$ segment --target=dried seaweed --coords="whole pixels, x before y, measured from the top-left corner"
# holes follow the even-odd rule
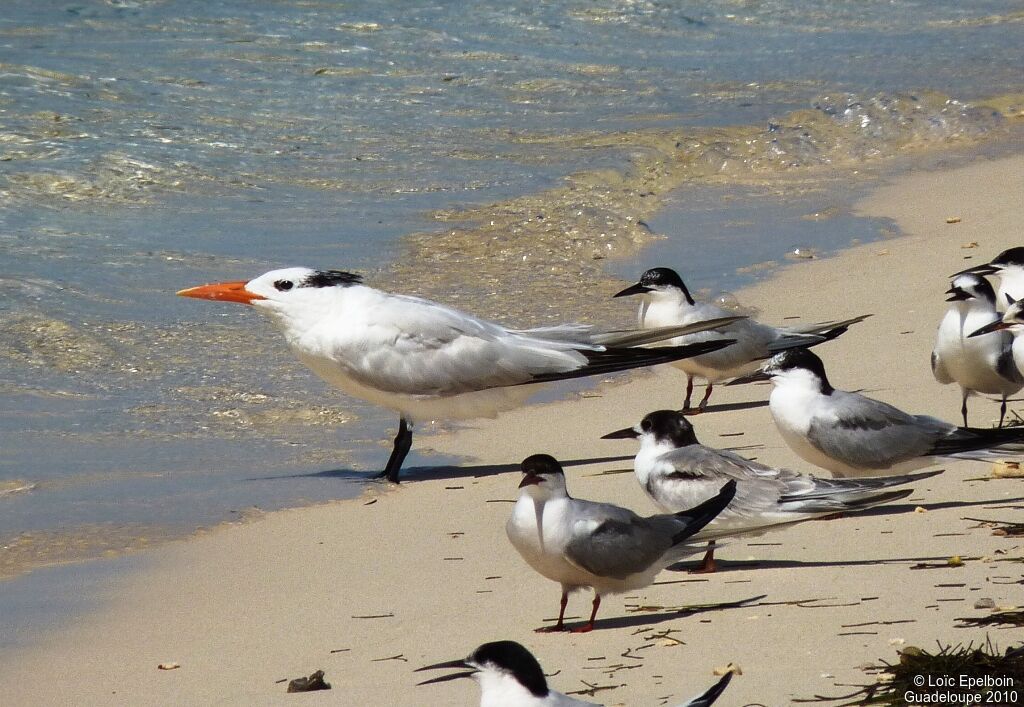
[[[1024,684],[1024,646],[1008,649],[1004,654],[988,640],[985,645],[976,648],[973,643],[942,646],[934,654],[910,645],[899,652],[899,662],[891,664],[884,661],[871,669],[880,675],[875,684],[863,686],[855,692],[833,697],[816,695],[812,698],[794,699],[793,703],[834,703],[842,701],[837,707],[861,707],[879,705],[901,707],[907,704],[905,697],[906,693],[941,692],[949,694],[978,696],[973,703],[985,704],[987,695],[1000,688],[986,687],[971,688],[958,686],[960,676],[982,680],[988,677],[1008,678],[1016,690]],[[957,676],[958,685],[939,688],[921,687],[921,676]]]
[[[1024,610],[1011,610],[1009,611],[1002,611],[979,617],[958,617],[956,620],[962,623],[958,627],[1012,626],[1020,627],[1024,625]]]
[[[982,519],[969,517],[965,517],[964,520],[987,524],[993,527],[994,534],[1009,536],[1020,536],[1024,535],[1024,523],[1021,523],[991,519]]]

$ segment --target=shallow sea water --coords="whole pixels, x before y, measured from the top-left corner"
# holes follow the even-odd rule
[[[808,1],[400,3],[119,1],[57,4],[11,0],[0,20],[0,578],[46,564],[123,552],[262,510],[355,495],[387,456],[394,416],[333,393],[296,363],[271,325],[244,308],[174,298],[173,291],[202,282],[252,277],[274,267],[297,264],[358,270],[383,289],[422,294],[518,325],[575,320],[618,326],[629,323],[633,310],[608,296],[650,264],[676,264],[696,290],[735,289],[797,245],[826,253],[855,241],[884,237],[888,225],[849,216],[849,197],[899,156],[1017,141],[1024,62],[1020,3],[1006,1],[821,3]],[[414,450],[410,467],[449,463]]]

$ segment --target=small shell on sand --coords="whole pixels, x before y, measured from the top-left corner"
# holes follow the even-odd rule
[[[737,675],[742,675],[743,673],[741,667],[737,664],[731,662],[725,666],[717,667],[713,669],[713,674],[717,676],[722,676],[728,673],[733,673]]]
[[[1019,462],[999,460],[993,463],[991,472],[991,476],[995,478],[1024,478],[1024,469],[1021,469]]]

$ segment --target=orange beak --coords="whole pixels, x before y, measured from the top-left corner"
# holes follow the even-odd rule
[[[246,281],[233,281],[206,285],[180,290],[176,294],[180,296],[219,301],[226,301],[250,304],[258,300],[265,300],[263,296],[251,293],[245,290]]]

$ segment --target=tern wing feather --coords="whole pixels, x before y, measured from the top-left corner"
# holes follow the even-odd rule
[[[855,468],[880,469],[927,454],[933,443],[950,425],[934,418],[910,415],[888,404],[856,394],[837,390],[832,393],[833,403],[832,414],[815,416],[812,420],[807,435],[809,443],[826,455]]]
[[[565,547],[565,556],[572,563],[594,575],[622,579],[646,571],[672,546],[671,534],[642,518],[637,516],[630,519],[609,518],[602,521],[594,528],[591,521],[577,521],[574,537]]]
[[[850,326],[863,321],[872,315],[866,314],[843,320],[821,322],[809,325],[790,327],[777,330],[782,334],[770,346],[770,353],[774,354],[786,349],[802,347],[813,347],[836,338],[846,332]]]
[[[721,316],[686,324],[633,330],[612,331],[594,335],[593,340],[599,343],[612,347],[638,346],[660,342],[696,333],[718,329],[747,318],[741,315],[734,316]]]

